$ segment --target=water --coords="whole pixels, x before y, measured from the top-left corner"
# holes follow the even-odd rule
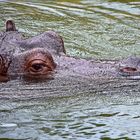
[[[4,138],[11,139],[55,140],[57,139],[61,140],[65,139],[74,140],[83,140],[87,139],[96,140],[130,140],[134,139],[139,140],[140,136],[139,132],[140,130],[140,109],[140,84],[139,80],[119,79],[100,79],[91,80],[90,78],[72,77],[60,77],[59,78],[42,81],[30,81],[20,78],[14,78],[6,83],[0,83],[0,140]],[[73,56],[84,57],[82,58],[93,57],[103,59],[118,59],[132,55],[140,55],[140,37],[139,33],[140,27],[140,4],[139,0],[69,0],[50,1],[36,0],[29,1],[25,0],[21,1],[17,0],[8,1],[2,0],[0,3],[0,30],[4,29],[4,23],[6,19],[10,18],[14,19],[19,30],[24,33],[27,37],[36,35],[47,30],[55,30],[64,38],[65,46],[68,54]]]

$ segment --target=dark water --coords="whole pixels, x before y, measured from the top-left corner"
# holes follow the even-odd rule
[[[140,80],[118,79],[95,79],[76,77],[61,77],[61,76],[55,79],[43,81],[30,81],[20,78],[13,78],[10,82],[0,84],[0,140],[7,139],[47,140],[63,140],[67,139],[74,140],[83,140],[87,139],[96,140],[131,140],[133,139],[140,140]],[[14,0],[8,1],[0,0],[0,30],[4,29],[4,23],[6,19],[10,18],[14,19],[19,30],[29,36],[33,36],[47,30],[54,30],[63,36],[67,53],[74,56],[85,57],[93,57],[105,59],[116,59],[126,57],[130,55],[140,55],[140,1],[138,0],[56,0],[47,1],[39,0],[26,1],[28,0],[19,1]]]

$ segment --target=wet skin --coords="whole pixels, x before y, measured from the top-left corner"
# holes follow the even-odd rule
[[[67,56],[66,53],[62,37],[57,34],[56,32],[52,31],[45,32],[37,36],[27,39],[23,37],[21,33],[16,30],[15,23],[11,20],[6,21],[6,28],[4,32],[0,32],[0,81],[4,81],[13,75],[21,75],[34,78],[38,78],[43,77],[47,78],[50,75],[54,77],[59,76],[78,76],[92,78],[105,77],[103,78],[118,77],[135,77],[133,78],[139,77],[140,73],[140,58],[136,57],[130,57],[121,61],[115,60],[117,61],[106,60],[106,61],[91,59],[89,60]]]

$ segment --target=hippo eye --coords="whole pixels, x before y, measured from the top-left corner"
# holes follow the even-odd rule
[[[43,69],[43,67],[47,66],[44,64],[33,64],[31,67],[33,71],[39,71]]]
[[[51,75],[53,70],[55,69],[56,65],[54,62],[52,57],[50,53],[49,55],[49,52],[45,52],[44,54],[44,50],[40,50],[43,52],[39,52],[41,51],[37,49],[33,49],[33,50],[29,52],[31,53],[27,55],[25,59],[25,62],[23,66],[24,66],[23,69],[24,74],[30,77],[40,77],[41,75],[46,76],[44,75],[48,76]]]
[[[51,71],[51,68],[45,63],[33,63],[31,66],[30,64],[29,71],[31,74],[43,74],[49,71]]]
[[[43,75],[48,73],[53,70],[50,68],[52,67],[49,67],[48,63],[45,61],[38,59],[37,59],[30,61],[27,65],[25,71],[30,75]]]

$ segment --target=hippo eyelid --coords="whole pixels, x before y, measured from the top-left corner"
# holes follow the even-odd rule
[[[30,61],[29,60],[29,64],[33,62],[34,61],[40,60],[45,63],[46,63],[46,61],[39,59],[34,59]]]
[[[47,66],[43,63],[39,63],[41,64],[33,64],[32,67],[37,66]]]
[[[48,65],[47,65],[46,61],[39,59],[34,59],[32,60],[28,63],[29,65],[33,62],[39,60],[43,61],[42,62],[41,65],[48,68],[51,72],[52,70],[52,68]],[[35,65],[34,63],[33,65]],[[45,66],[45,64],[46,64],[46,65]]]
[[[47,65],[43,64],[39,63],[41,64],[35,64],[31,65],[32,71],[35,71],[33,70],[37,71],[41,70],[43,65],[43,67],[45,67],[49,68]]]

